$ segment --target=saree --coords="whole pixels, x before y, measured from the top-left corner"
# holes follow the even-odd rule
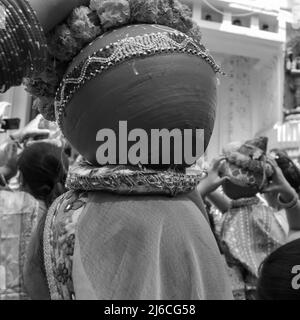
[[[247,299],[251,300],[255,299],[256,283],[259,276],[259,268],[263,261],[274,251],[283,245],[287,239],[287,232],[272,208],[262,203],[258,197],[247,199],[242,199],[235,201],[233,206],[229,211],[224,214],[221,224],[220,241],[227,261],[229,274],[232,282],[233,292],[236,299],[241,300]]]
[[[232,300],[232,295],[229,279],[217,245],[206,216],[202,211],[204,207],[199,194],[191,192],[190,177],[182,176],[178,179],[169,179],[178,175],[167,172],[167,178],[163,175],[156,176],[143,173],[139,181],[134,170],[134,179],[126,173],[126,179],[122,176],[120,193],[104,192],[102,183],[107,183],[106,179],[96,177],[95,168],[75,183],[88,185],[88,191],[72,190],[57,199],[48,212],[44,232],[44,250],[45,266],[51,299],[58,300],[190,300]],[[158,193],[158,189],[171,193],[175,190],[181,190],[174,198]],[[113,182],[120,181],[119,175],[114,181],[109,180],[109,185],[118,188]],[[91,184],[86,181],[92,181],[95,189],[102,189],[95,191],[90,190]],[[167,181],[168,188],[160,188]],[[176,186],[169,183],[176,180]],[[110,179],[115,175],[109,174]],[[146,189],[141,190],[145,184]],[[71,170],[70,175],[74,178]]]
[[[133,196],[129,197],[98,192],[90,193],[79,193],[69,192],[56,202],[48,214],[45,231],[45,263],[50,291],[52,299],[109,300],[211,300],[232,299],[229,280],[215,240],[208,223],[195,204],[186,196],[170,199],[158,196]]]

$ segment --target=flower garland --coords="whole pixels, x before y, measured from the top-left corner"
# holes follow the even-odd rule
[[[179,2],[179,0],[91,0],[89,7],[83,6],[74,9],[71,15],[66,20],[47,35],[48,51],[48,61],[47,68],[41,73],[30,79],[25,79],[25,84],[28,90],[36,99],[34,105],[45,118],[50,121],[55,121],[54,102],[56,92],[69,64],[76,55],[89,43],[107,31],[127,25],[132,24],[156,24],[165,25],[187,34],[200,44],[201,36],[200,28],[192,19],[192,12],[189,7]]]

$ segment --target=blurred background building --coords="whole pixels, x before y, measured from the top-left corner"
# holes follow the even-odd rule
[[[291,86],[286,79],[291,75],[287,68],[287,49],[291,40],[300,35],[300,0],[186,0],[193,10],[194,18],[202,28],[204,44],[209,48],[226,73],[228,77],[220,77],[218,115],[214,132],[207,154],[209,160],[221,152],[223,146],[230,142],[249,139],[255,136],[264,135],[268,136],[270,140],[269,148],[284,148],[297,160],[300,155],[300,120],[297,116],[297,94],[299,95],[299,107],[300,105],[300,76],[299,80],[299,92],[297,93],[297,86],[291,90]],[[300,37],[294,42],[299,44],[299,54],[295,53],[293,59],[297,61],[297,56],[300,55]],[[296,113],[290,115],[287,109]],[[292,83],[297,78],[292,75]]]
[[[300,157],[300,101],[300,0],[182,0],[192,8],[194,18],[202,28],[203,42],[211,51],[226,73],[226,77],[220,76],[218,114],[213,137],[206,156],[208,160],[218,155],[226,144],[233,141],[248,139],[258,135],[267,135],[270,139],[270,148],[285,148],[296,159]],[[33,117],[32,107],[32,99],[21,87],[12,89],[4,95],[0,95],[0,101],[6,101],[11,103],[7,116],[20,118],[22,127]]]

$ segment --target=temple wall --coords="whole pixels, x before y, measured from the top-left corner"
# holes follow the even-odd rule
[[[228,77],[222,77],[218,91],[218,107],[217,118],[213,136],[207,154],[209,160],[219,154],[224,146],[230,142],[250,139],[257,135],[261,134],[274,126],[277,122],[281,120],[282,115],[281,111],[283,92],[283,84],[279,71],[282,62],[275,56],[269,61],[262,63],[255,59],[238,56],[229,56],[217,54],[218,60],[221,62],[223,70],[228,74]]]

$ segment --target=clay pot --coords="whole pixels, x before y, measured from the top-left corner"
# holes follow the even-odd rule
[[[223,184],[223,190],[226,195],[231,199],[236,200],[243,198],[250,198],[255,196],[260,190],[262,183],[267,183],[267,181],[263,181],[263,175],[259,173],[252,172],[248,170],[240,168],[233,164],[227,162],[223,164],[221,175],[229,177],[229,180]]]
[[[256,196],[256,195],[259,191],[258,188],[252,187],[243,187],[236,184],[230,181],[226,181],[223,185],[223,190],[226,195],[231,199],[233,200],[237,200],[245,198],[250,198]]]
[[[215,118],[217,97],[216,88],[216,74],[210,65],[203,59],[198,56],[185,53],[174,52],[135,58],[121,63],[90,80],[76,93],[66,107],[62,123],[62,131],[71,144],[82,155],[93,164],[97,164],[96,153],[101,143],[96,141],[97,132],[101,129],[111,129],[118,133],[119,121],[128,121],[128,131],[138,128],[143,129],[149,133],[153,129],[204,129],[205,133],[205,140],[204,151],[208,145],[213,131]],[[122,28],[106,34],[84,49],[74,60],[70,67],[69,71],[84,61],[89,56],[99,49],[124,38],[153,33],[161,32],[172,29],[166,27],[147,25],[136,25]],[[183,168],[188,164],[184,162],[176,167]],[[174,162],[174,155],[171,151],[171,166]],[[161,161],[157,167],[166,167]],[[151,147],[149,142],[149,159],[151,152]],[[117,140],[117,150],[120,144]],[[133,145],[129,143],[128,150]],[[193,150],[196,147],[194,142]]]

